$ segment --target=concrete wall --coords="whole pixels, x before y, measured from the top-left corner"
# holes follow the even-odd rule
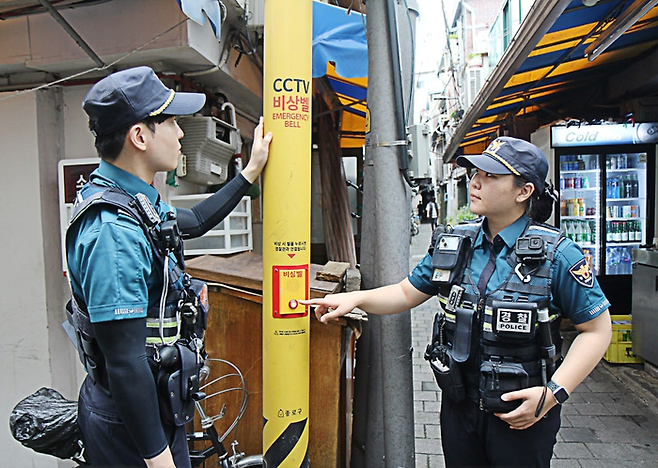
[[[0,217],[2,218],[5,266],[0,273],[0,283],[5,294],[0,306],[4,323],[5,334],[0,343],[0,352],[4,357],[0,362],[3,384],[0,388],[0,420],[8,421],[13,406],[24,397],[43,386],[55,387],[68,398],[74,398],[77,392],[79,371],[68,339],[59,324],[64,320],[63,305],[67,287],[61,271],[61,254],[59,244],[59,216],[56,177],[57,161],[61,158],[63,138],[62,90],[49,90],[0,101],[0,157],[3,169],[0,173]],[[0,451],[3,455],[3,466],[57,467],[56,460],[24,448],[12,438],[7,423],[0,433]]]

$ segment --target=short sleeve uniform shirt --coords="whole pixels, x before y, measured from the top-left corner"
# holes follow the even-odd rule
[[[158,303],[161,290],[163,275],[154,259],[151,246],[141,227],[133,218],[114,207],[92,206],[73,227],[67,238],[67,259],[71,284],[74,293],[85,302],[92,323],[145,317],[148,309]],[[134,197],[138,192],[146,195],[162,217],[174,209],[161,201],[156,189],[135,176],[101,159],[99,168],[91,174],[90,181],[99,186],[120,188]],[[97,187],[86,185],[81,191],[81,196],[85,198],[98,191]]]
[[[593,319],[609,308],[609,303],[592,272],[587,265],[580,247],[569,239],[564,239],[557,245],[551,269],[552,286],[551,291],[550,309],[561,313],[563,317],[569,318],[576,325]],[[523,216],[499,233],[492,243],[486,239],[482,228],[475,239],[471,267],[473,281],[477,284],[481,274],[490,257],[490,249],[494,248],[495,260],[495,269],[486,286],[487,293],[497,289],[513,271],[507,260],[514,248],[516,240],[524,231],[530,221],[527,215]],[[435,295],[439,293],[437,284],[431,281],[433,269],[431,265],[431,257],[428,253],[417,265],[407,278],[415,288],[429,295]]]

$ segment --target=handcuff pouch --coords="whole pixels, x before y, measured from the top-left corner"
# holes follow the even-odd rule
[[[433,271],[431,279],[434,282],[440,284],[459,284],[462,278],[471,244],[471,238],[464,235],[441,233],[438,237],[434,246],[432,257],[432,263]]]
[[[502,301],[494,300],[492,303],[492,331],[497,337],[508,340],[519,341],[531,340],[535,338],[536,332],[537,315],[538,305],[534,302],[522,302]]]
[[[436,382],[444,395],[453,401],[459,403],[465,399],[466,394],[461,373],[460,365],[452,358],[452,351],[448,345],[441,345],[435,349],[436,357],[428,362],[434,374]]]
[[[493,413],[507,413],[514,410],[522,403],[523,399],[518,399],[510,401],[504,401],[500,398],[503,394],[523,389],[529,387],[529,376],[527,372],[520,363],[501,362],[488,360],[482,363],[480,367],[480,379],[479,388],[481,404],[486,411]]]
[[[452,351],[449,345],[445,343],[444,329],[445,319],[445,315],[442,311],[435,315],[434,322],[432,340],[427,347],[424,358],[428,361],[433,372],[437,383],[445,396],[455,402],[460,402],[464,400],[466,395],[459,364],[455,362],[452,356]]]

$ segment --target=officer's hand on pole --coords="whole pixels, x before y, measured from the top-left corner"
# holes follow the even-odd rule
[[[328,295],[323,298],[306,300],[300,300],[299,302],[305,305],[315,306],[315,314],[317,319],[323,323],[327,323],[331,320],[337,320],[342,316],[352,311],[357,305],[350,293],[344,293],[342,294]]]
[[[496,413],[495,415],[505,422],[509,424],[511,429],[518,430],[523,430],[529,428],[545,415],[551,408],[557,404],[550,391],[546,396],[545,386],[538,386],[504,394],[500,397],[506,401],[519,400],[523,400],[522,404],[514,410],[508,413]],[[538,416],[534,416],[542,396],[545,398],[544,404],[542,409]]]
[[[271,132],[263,135],[264,127],[263,117],[261,116],[257,127],[255,128],[250,160],[241,173],[249,182],[253,183],[261,173],[268,159],[269,151],[269,146],[273,136]]]

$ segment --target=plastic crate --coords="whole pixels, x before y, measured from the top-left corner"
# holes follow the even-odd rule
[[[641,358],[633,353],[632,344],[632,320],[630,315],[611,315],[612,325],[612,333],[611,342],[606,352],[603,357],[607,362],[614,363],[641,363],[645,361]]]
[[[229,254],[252,250],[253,246],[251,215],[251,198],[245,195],[236,207],[225,219],[202,236],[194,239],[188,239],[184,241],[184,252],[186,256],[210,254]],[[170,205],[179,208],[191,208],[213,194],[196,194],[194,195],[187,195],[171,196],[169,200]]]

